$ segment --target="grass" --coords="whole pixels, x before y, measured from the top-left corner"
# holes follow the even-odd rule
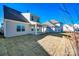
[[[37,42],[37,40],[41,39],[41,37],[42,39],[44,35],[43,34],[40,38],[40,36],[28,35],[22,35],[24,36],[20,36],[8,38],[2,38],[4,37],[0,36],[0,55],[3,56],[47,56],[48,55],[44,50]]]

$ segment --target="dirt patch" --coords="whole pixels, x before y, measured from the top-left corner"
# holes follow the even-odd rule
[[[73,56],[77,55],[77,52],[75,44],[74,45],[75,42],[71,40],[64,36],[61,37],[57,36],[49,35],[44,38],[40,40],[38,40],[38,43],[46,50],[49,55],[54,56]]]

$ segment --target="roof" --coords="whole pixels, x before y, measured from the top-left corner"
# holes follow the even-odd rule
[[[26,15],[34,16],[34,18],[39,18],[40,17],[30,13],[21,13],[27,19],[29,21],[30,24],[35,25],[35,24],[40,24],[40,22],[37,22],[37,20],[33,20],[33,21],[32,20],[29,20],[27,19]],[[39,19],[38,20],[39,20]]]
[[[49,20],[50,23],[55,24],[63,24],[63,23],[58,21],[54,19],[53,20]]]
[[[47,22],[43,23],[43,25],[53,26],[55,25],[51,24],[48,20]]]
[[[21,12],[11,8],[6,6],[3,6],[4,15],[4,19],[14,20],[24,22],[28,22],[28,21],[21,13]]]
[[[64,26],[69,26],[73,27],[75,25],[71,24],[64,24]]]
[[[53,20],[48,21],[52,23],[52,24],[56,24],[60,22],[57,22],[59,21]]]

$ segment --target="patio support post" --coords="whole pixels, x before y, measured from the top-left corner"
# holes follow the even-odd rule
[[[41,28],[43,33],[43,26]]]
[[[43,34],[44,32],[44,25],[43,27]]]
[[[35,35],[37,35],[37,24],[35,24]]]

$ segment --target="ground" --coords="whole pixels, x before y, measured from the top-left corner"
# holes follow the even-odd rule
[[[71,34],[65,33],[45,33],[45,34],[34,36],[36,35],[27,35],[19,36],[8,38],[2,38],[4,37],[0,36],[0,55],[5,56],[3,55],[14,56],[41,56],[56,55],[65,55],[65,54],[70,55],[75,55],[73,51],[73,48],[71,47],[74,46],[74,42],[73,45],[71,46],[70,40],[67,40],[67,38],[66,39],[64,38],[68,36],[69,35]],[[66,48],[67,52],[64,54],[65,51],[64,47],[65,49],[65,45],[67,46],[67,50]],[[64,44],[65,43],[66,41],[66,44]],[[64,36],[65,36],[65,37],[62,37]],[[41,45],[40,43],[41,41]],[[70,52],[71,50],[71,54]]]
[[[28,56],[47,56],[48,55],[38,43],[37,40],[42,39],[40,37],[32,35],[22,35],[24,36],[20,36],[8,38],[2,38],[4,37],[0,36],[0,55],[3,55],[1,56],[6,55],[12,56],[10,55],[15,56],[25,56],[23,55]]]

